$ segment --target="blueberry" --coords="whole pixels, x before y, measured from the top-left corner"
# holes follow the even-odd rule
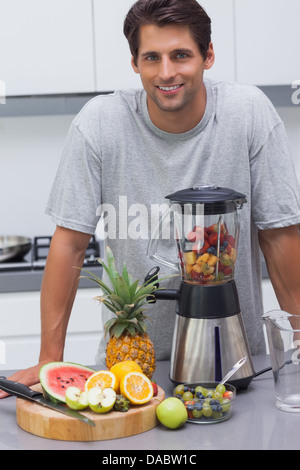
[[[203,404],[198,402],[196,403],[195,404],[195,409],[200,410],[204,409],[203,408]]]
[[[188,386],[184,386],[184,392],[185,392],[189,391],[189,387]]]

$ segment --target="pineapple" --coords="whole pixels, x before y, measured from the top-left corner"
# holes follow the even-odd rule
[[[99,277],[92,273],[88,273],[92,276],[87,278],[97,283],[102,289],[103,295],[95,298],[116,315],[104,324],[105,336],[109,336],[106,351],[106,365],[108,369],[118,362],[126,360],[132,360],[138,363],[145,375],[151,379],[155,369],[155,353],[152,341],[147,333],[144,310],[145,304],[151,301],[151,296],[157,287],[158,279],[151,281],[139,286],[139,280],[132,281],[128,273],[126,265],[123,266],[122,275],[119,274],[116,268],[115,261],[111,249],[107,246],[107,264],[99,260],[107,274],[111,284],[111,287],[105,284]]]

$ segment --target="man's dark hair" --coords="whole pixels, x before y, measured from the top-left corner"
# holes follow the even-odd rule
[[[204,10],[196,0],[138,0],[130,9],[124,21],[124,34],[128,41],[131,53],[134,59],[135,66],[137,61],[139,46],[139,35],[140,27],[149,24],[153,24],[160,27],[171,24],[187,25],[195,41],[198,45],[200,52],[204,60],[206,59],[208,47],[211,40],[211,20]]]

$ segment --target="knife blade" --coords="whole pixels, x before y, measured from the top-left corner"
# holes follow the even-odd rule
[[[19,398],[26,399],[30,400],[43,406],[49,408],[73,418],[75,418],[91,426],[95,426],[95,422],[83,415],[77,411],[71,409],[61,404],[57,404],[52,402],[44,397],[43,394],[30,388],[23,384],[9,380],[6,377],[0,376],[0,389],[6,392]]]

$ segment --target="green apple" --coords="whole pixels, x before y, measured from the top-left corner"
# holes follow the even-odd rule
[[[181,427],[187,420],[188,416],[186,408],[183,403],[179,398],[173,397],[169,397],[162,401],[158,406],[156,410],[156,414],[159,421],[164,425],[169,428],[174,429]]]
[[[116,398],[116,392],[111,388],[104,388],[103,390],[99,387],[92,387],[88,392],[88,403],[90,408],[94,411],[98,413],[105,413],[111,410],[115,404]]]
[[[87,392],[82,391],[78,388],[73,386],[67,388],[65,396],[66,403],[68,407],[74,410],[82,410],[88,407],[88,396]]]

